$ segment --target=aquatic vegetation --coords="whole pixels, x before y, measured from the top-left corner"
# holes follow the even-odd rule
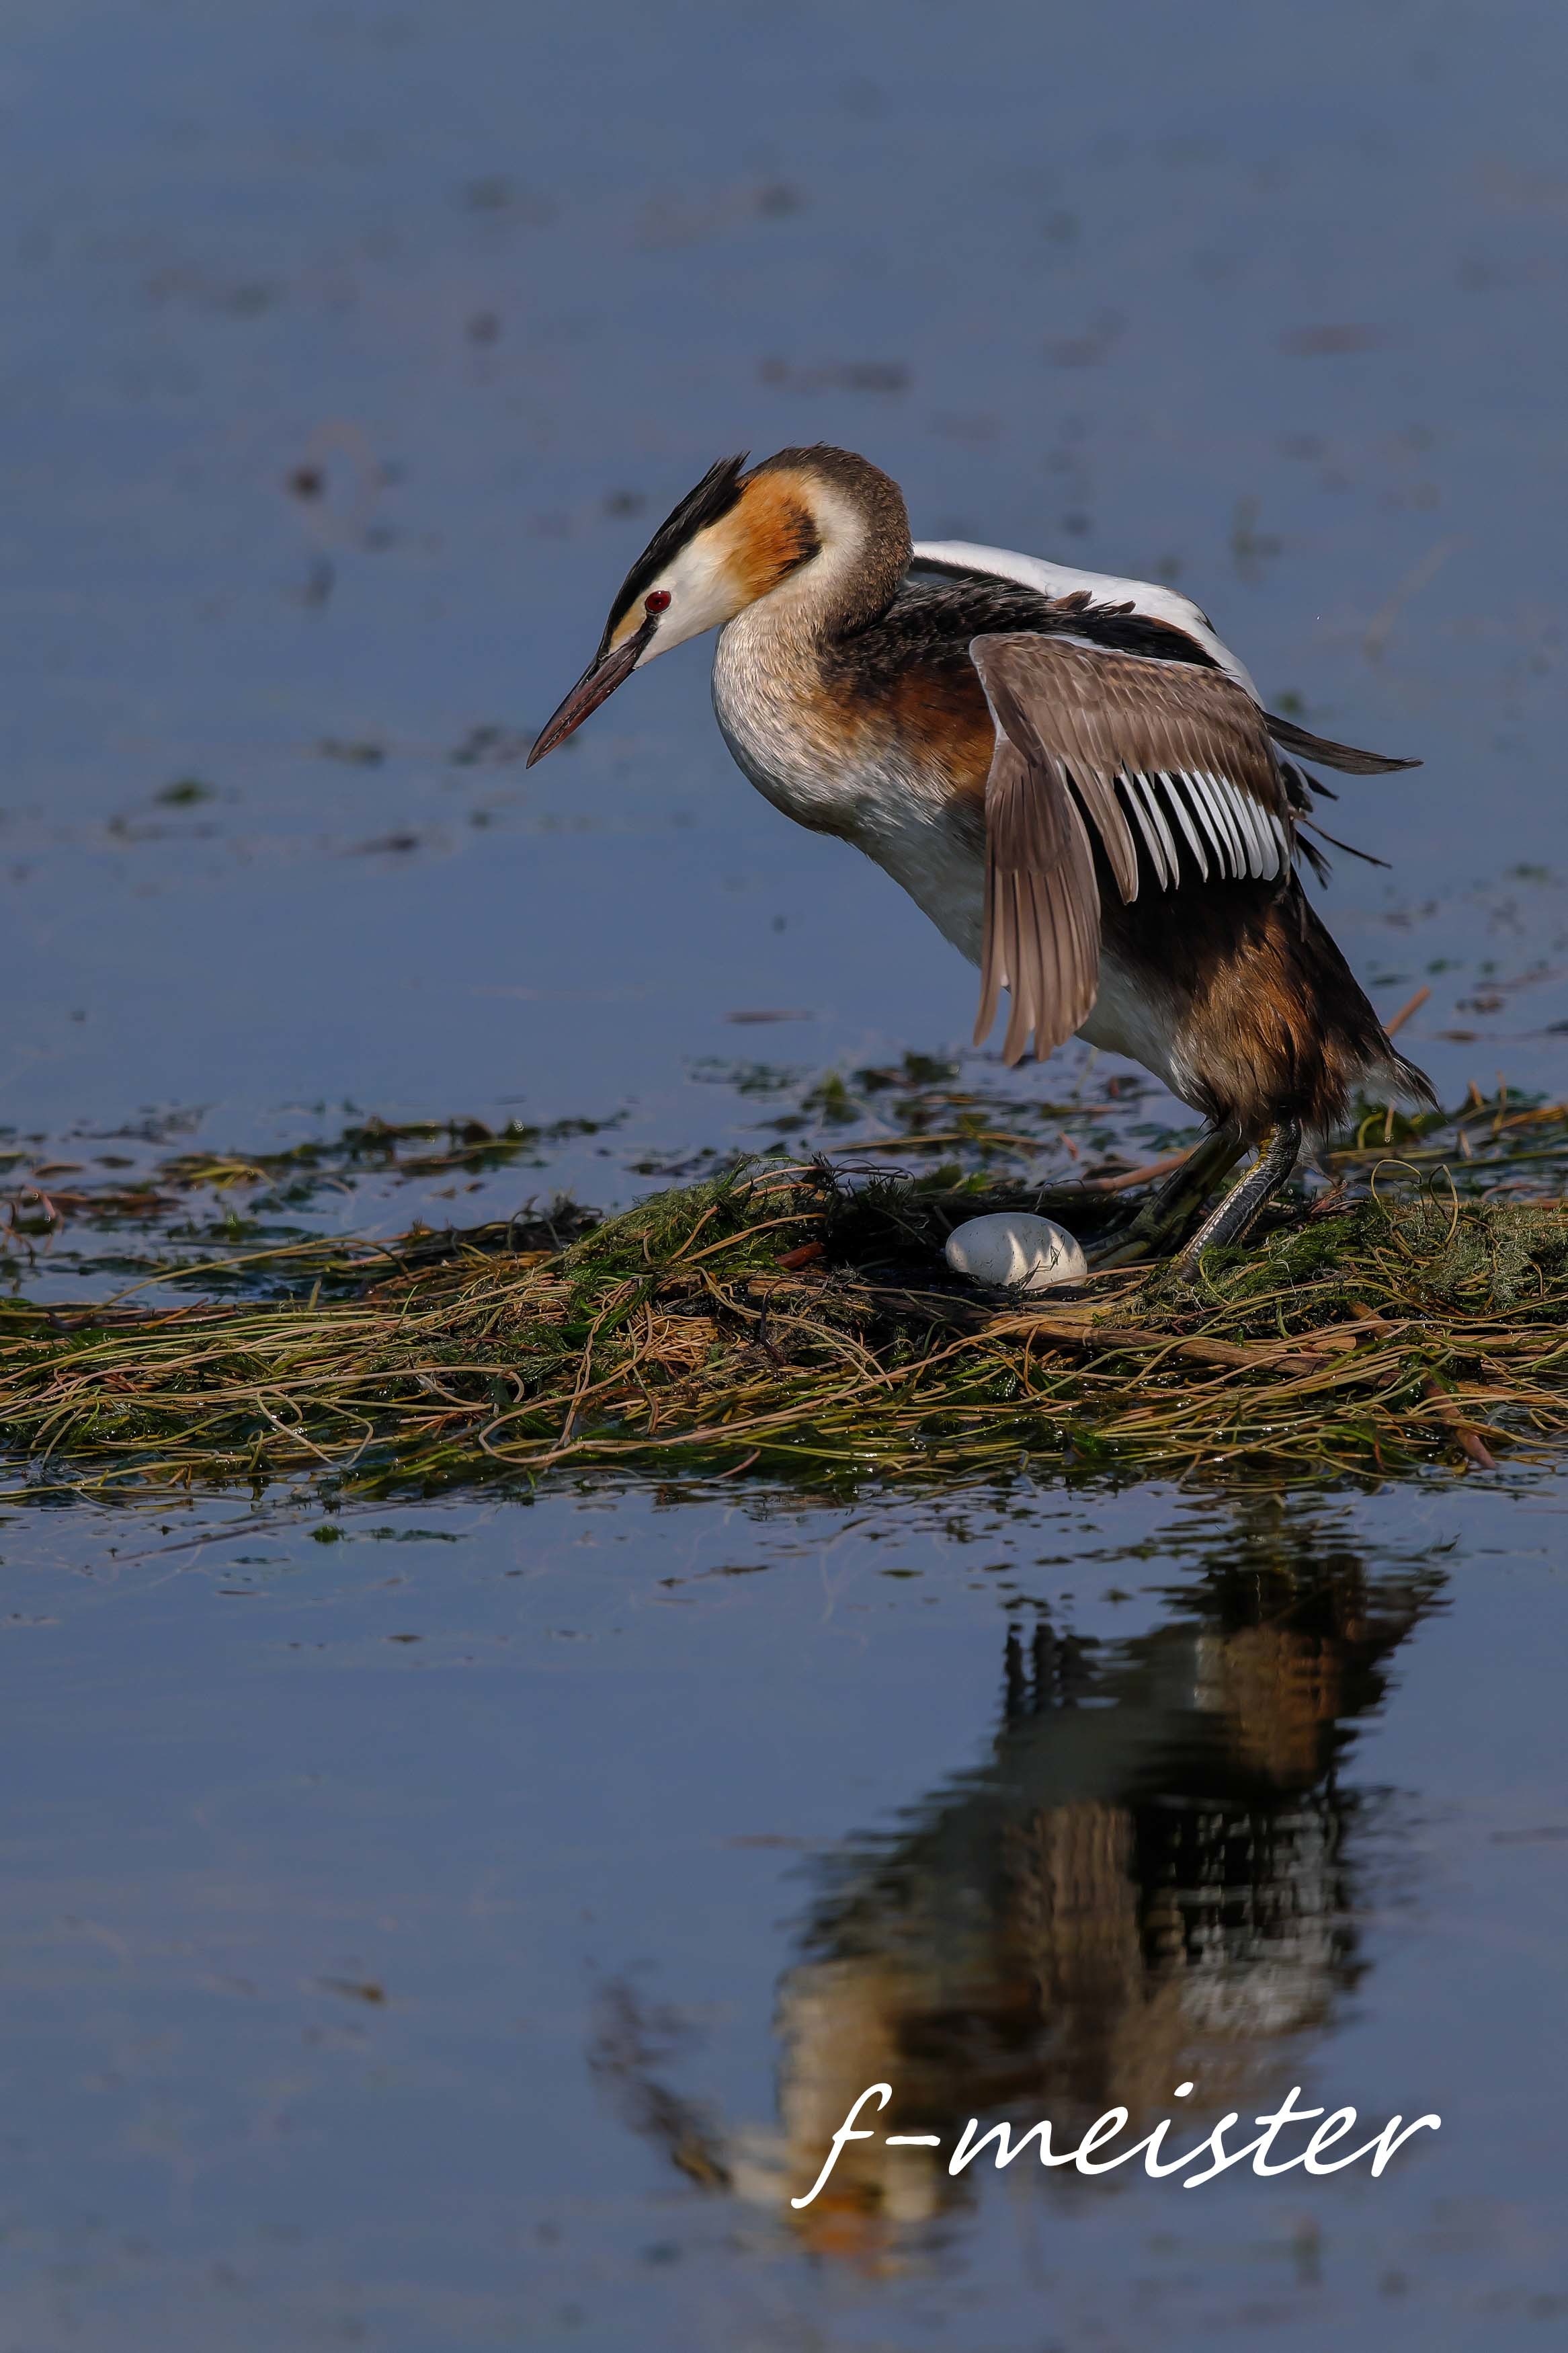
[[[977,1294],[944,1269],[942,1246],[954,1223],[993,1208],[1038,1208],[1086,1236],[1120,1210],[1115,1184],[1024,1190],[889,1174],[850,1177],[826,1162],[752,1160],[596,1224],[581,1209],[371,1245],[311,1238],[261,1252],[270,1296],[151,1306],[0,1306],[0,1440],[27,1463],[30,1488],[110,1494],[311,1473],[361,1495],[595,1466],[800,1472],[816,1480],[958,1476],[1017,1463],[1155,1470],[1253,1465],[1292,1472],[1383,1472],[1443,1457],[1487,1467],[1495,1449],[1547,1447],[1568,1431],[1568,1208],[1561,1200],[1468,1198],[1447,1178],[1373,1155],[1361,1198],[1335,1188],[1279,1213],[1259,1241],[1206,1257],[1195,1286],[1158,1267],[1092,1275],[1071,1297],[1031,1302]],[[1522,1132],[1497,1128],[1468,1165],[1495,1164],[1507,1134],[1538,1134],[1540,1115],[1526,1109]]]

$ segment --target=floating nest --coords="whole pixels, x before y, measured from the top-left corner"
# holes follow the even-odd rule
[[[1113,1189],[978,1189],[768,1159],[664,1192],[601,1224],[582,1210],[371,1246],[308,1240],[267,1253],[275,1296],[151,1307],[0,1305],[0,1441],[25,1460],[30,1490],[127,1495],[313,1472],[345,1495],[430,1490],[477,1478],[537,1479],[562,1469],[619,1466],[665,1473],[793,1470],[819,1482],[866,1475],[955,1478],[1026,1462],[1177,1472],[1201,1466],[1262,1464],[1286,1473],[1383,1472],[1439,1459],[1488,1469],[1502,1449],[1542,1450],[1568,1430],[1568,1208],[1561,1201],[1466,1198],[1439,1166],[1373,1166],[1366,1196],[1349,1201],[1339,1187],[1287,1211],[1245,1250],[1209,1253],[1194,1287],[1159,1269],[1118,1271],[1033,1301],[983,1296],[948,1277],[941,1249],[954,1222],[994,1208],[1040,1208],[1087,1238],[1118,1208]]]

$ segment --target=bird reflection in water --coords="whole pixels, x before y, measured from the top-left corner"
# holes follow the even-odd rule
[[[851,1839],[824,1865],[796,1962],[779,1987],[779,2129],[727,2136],[659,2082],[659,2034],[623,1990],[611,1997],[595,2060],[629,2116],[693,2177],[773,2208],[814,2247],[869,2257],[899,2230],[973,2198],[974,2176],[950,2179],[946,2165],[968,2121],[1052,2122],[1054,2147],[1070,2149],[1094,2118],[1116,2105],[1131,2111],[1130,2135],[1176,2114],[1172,2148],[1202,2139],[1205,2112],[1248,2107],[1300,2075],[1301,2040],[1324,2028],[1362,1972],[1357,1894],[1378,1799],[1344,1788],[1340,1769],[1356,1728],[1384,1700],[1391,1655],[1438,1599],[1441,1577],[1420,1566],[1373,1578],[1352,1553],[1316,1548],[1310,1525],[1271,1510],[1169,1597],[1165,1621],[1127,1642],[1097,1644],[1054,1634],[1047,1621],[1006,1633],[1002,1714],[985,1760],[912,1806],[890,1833]],[[799,2213],[787,2201],[810,2191],[836,2131],[868,2084],[893,2086],[873,2138],[846,2146],[818,2199]],[[936,2135],[940,2147],[888,2148],[888,2133]],[[1054,2181],[1029,2151],[1016,2169]],[[1189,2080],[1197,2095],[1173,2107],[1173,2087]]]

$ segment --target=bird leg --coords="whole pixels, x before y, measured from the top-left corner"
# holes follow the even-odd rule
[[[1227,1122],[1209,1130],[1173,1175],[1147,1199],[1131,1224],[1103,1248],[1089,1254],[1096,1269],[1140,1263],[1166,1253],[1178,1241],[1194,1215],[1206,1204],[1217,1184],[1242,1155],[1246,1147],[1235,1127]]]
[[[1177,1271],[1187,1276],[1195,1272],[1202,1254],[1206,1249],[1237,1243],[1244,1239],[1271,1198],[1288,1180],[1297,1164],[1302,1135],[1298,1123],[1280,1122],[1264,1139],[1257,1161],[1211,1213],[1184,1250],[1177,1262]]]

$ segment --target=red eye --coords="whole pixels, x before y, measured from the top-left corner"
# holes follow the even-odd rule
[[[645,611],[650,615],[661,612],[669,606],[671,599],[669,592],[662,590],[655,590],[645,598]]]

